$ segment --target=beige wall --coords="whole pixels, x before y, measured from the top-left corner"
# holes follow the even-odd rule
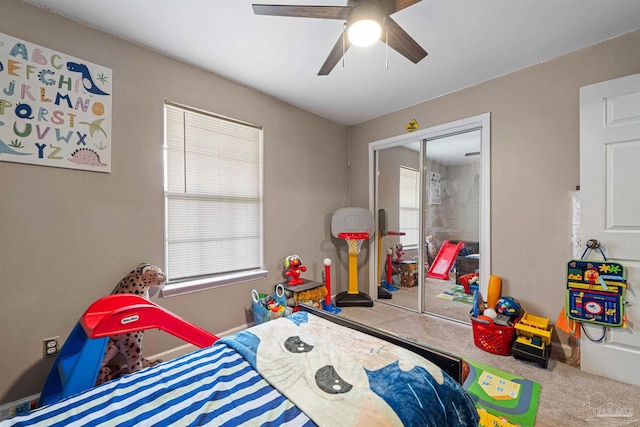
[[[419,153],[413,150],[403,147],[393,147],[379,151],[378,166],[378,208],[386,210],[387,224],[387,230],[392,231],[399,231],[399,190],[400,175],[399,170],[401,166],[417,169],[419,168]],[[399,241],[397,236],[392,237],[390,236],[385,239],[384,245],[389,246],[394,246],[395,242]]]
[[[491,273],[503,278],[503,295],[515,296],[530,313],[556,320],[563,303],[566,264],[571,257],[570,232],[571,215],[569,194],[579,183],[579,87],[640,72],[640,31],[632,33],[481,84],[467,89],[402,110],[353,127],[351,131],[352,175],[352,203],[357,206],[368,206],[368,143],[404,133],[404,125],[415,118],[422,129],[487,112],[491,112]]]
[[[163,265],[163,103],[165,99],[264,126],[265,265],[269,272],[268,279],[167,299],[154,301],[215,334],[250,322],[250,289],[268,291],[282,279],[282,264],[286,255],[299,254],[308,268],[306,277],[320,281],[324,257],[337,258],[329,227],[331,213],[342,206],[346,184],[347,128],[194,68],[16,0],[0,0],[0,32],[113,69],[113,133],[112,172],[108,174],[0,162],[0,402],[10,401],[39,392],[53,359],[42,360],[42,338],[57,336],[64,340],[90,302],[109,293],[120,279],[141,261]],[[152,330],[145,336],[144,355],[152,355],[183,344],[177,338]],[[332,282],[335,290],[346,290],[346,280],[337,275]]]
[[[480,187],[480,165],[479,158],[477,163],[470,163],[446,167],[442,175],[442,203],[438,206],[430,206],[434,211],[431,216],[436,217],[440,213],[440,223],[448,226],[442,240],[461,240],[471,242],[478,242],[480,234],[480,205],[479,201]],[[442,218],[449,219],[450,223],[443,223]],[[435,228],[436,223],[431,226]],[[429,224],[429,218],[426,223]]]

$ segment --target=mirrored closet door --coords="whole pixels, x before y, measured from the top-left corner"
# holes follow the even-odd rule
[[[371,295],[378,296],[379,301],[417,312],[424,312],[465,322],[469,322],[468,313],[473,290],[486,288],[489,271],[489,115],[486,114],[370,144],[370,208],[376,215],[377,233],[370,261]]]

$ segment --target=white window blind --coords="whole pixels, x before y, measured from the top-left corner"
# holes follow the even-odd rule
[[[418,245],[419,239],[419,174],[417,170],[402,166],[400,167],[399,190],[399,231],[406,233],[400,237],[400,242],[405,246],[414,246]]]
[[[257,127],[172,104],[165,104],[165,153],[166,175],[165,188],[166,210],[166,271],[169,283],[260,270],[262,266],[262,131]]]

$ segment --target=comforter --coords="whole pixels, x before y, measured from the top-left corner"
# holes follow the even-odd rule
[[[287,317],[265,323],[219,340],[214,345],[107,383],[43,408],[0,422],[0,426],[218,426],[426,426],[476,426],[479,417],[472,401],[462,387],[439,368],[416,354],[377,338],[337,325],[306,312],[299,312]]]

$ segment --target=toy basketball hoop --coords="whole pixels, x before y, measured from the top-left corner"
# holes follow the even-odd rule
[[[345,240],[348,244],[348,257],[349,261],[348,274],[349,278],[348,283],[348,291],[339,293],[335,298],[337,307],[346,306],[366,306],[371,307],[374,303],[367,294],[358,291],[358,279],[357,274],[358,272],[357,259],[364,241],[369,239],[370,235],[369,232],[339,232],[338,237]]]
[[[358,285],[358,264],[357,259],[361,249],[363,242],[371,237],[374,224],[373,221],[373,216],[368,209],[357,207],[347,207],[336,210],[333,214],[331,220],[331,232],[334,237],[345,240],[348,244],[348,291],[339,292],[335,297],[335,303],[336,307],[357,306],[373,307],[373,300],[365,293],[359,292]]]
[[[338,234],[338,237],[347,241],[349,249],[349,255],[353,254],[358,255],[360,252],[362,245],[363,241],[369,239],[369,233],[365,232],[343,232]]]

